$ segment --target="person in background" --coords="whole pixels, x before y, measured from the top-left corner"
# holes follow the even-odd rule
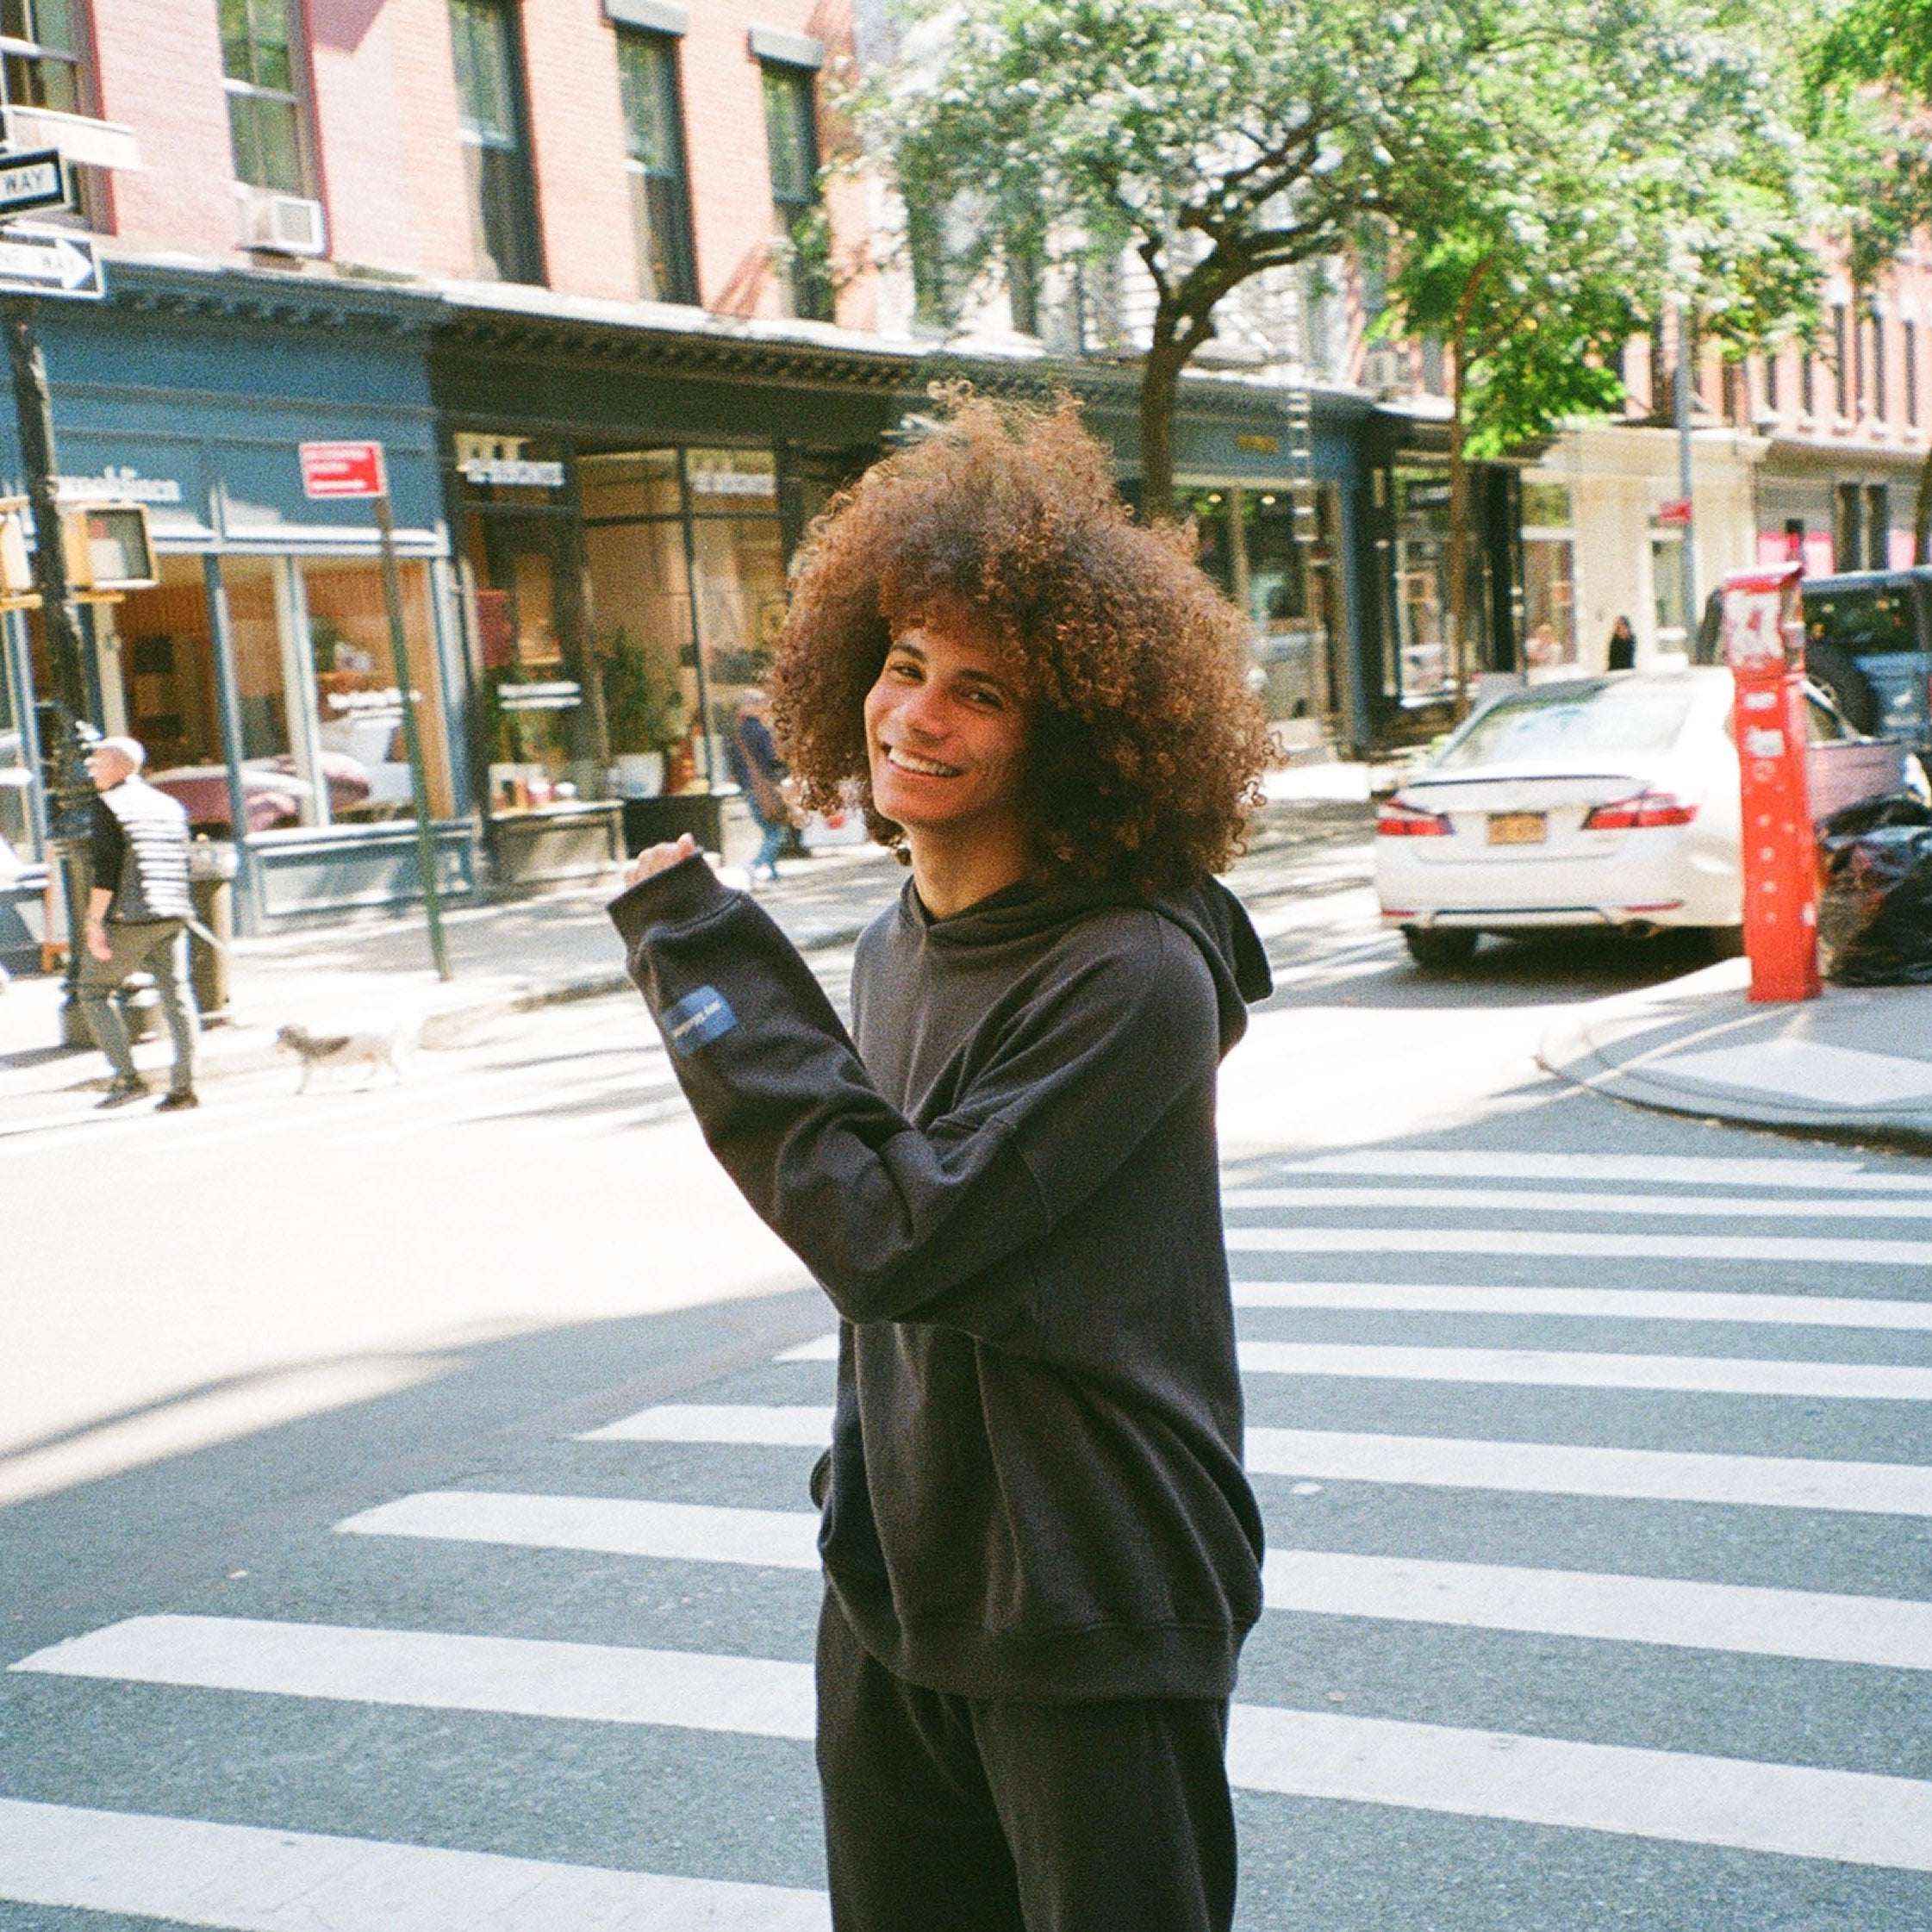
[[[1619,615],[1614,622],[1606,646],[1606,670],[1613,671],[1635,670],[1636,641],[1630,619],[1625,615]]]
[[[872,832],[910,863],[907,887],[858,942],[849,1035],[809,967],[760,907],[718,882],[689,838],[640,853],[611,914],[711,1148],[751,1204],[809,1268],[842,1316],[832,1446],[812,1474],[826,1583],[817,1648],[818,1752],[834,1932],[1227,1932],[1236,1898],[1236,1829],[1224,1753],[1237,1655],[1261,1608],[1262,1519],[1242,1468],[1243,1407],[1219,1206],[1215,1112],[1218,1066],[1270,984],[1265,953],[1239,902],[1212,876],[1237,851],[1267,756],[1266,716],[1243,687],[1244,626],[1168,530],[1136,527],[1114,492],[1110,458],[1066,405],[1047,417],[956,397],[952,421],[872,469],[813,531],[771,675],[778,731],[807,805],[826,809],[858,785]]]
[[[795,826],[791,808],[782,787],[788,770],[778,753],[765,718],[766,697],[762,689],[750,689],[741,695],[726,750],[732,776],[745,797],[763,839],[749,870],[752,878],[777,879],[777,858],[789,849]]]
[[[143,782],[144,747],[132,738],[106,737],[95,743],[86,763],[95,788],[90,838],[91,877],[78,996],[85,1019],[114,1070],[103,1109],[125,1106],[149,1091],[134,1065],[128,1033],[112,997],[133,974],[144,970],[153,975],[174,1050],[170,1086],[156,1111],[181,1111],[198,1105],[193,1082],[197,1020],[186,967],[184,932],[193,908],[189,886],[189,822],[182,804]]]

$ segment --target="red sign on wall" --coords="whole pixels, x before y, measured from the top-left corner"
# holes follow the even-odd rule
[[[388,495],[382,445],[373,441],[340,441],[336,442],[303,442],[298,448],[305,495],[310,499],[383,497]]]
[[[1661,526],[1667,527],[1688,527],[1692,521],[1692,507],[1690,499],[1665,500],[1658,505],[1655,514],[1656,520]]]

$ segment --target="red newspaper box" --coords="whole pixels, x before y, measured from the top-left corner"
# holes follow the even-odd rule
[[[1816,858],[1807,773],[1808,733],[1804,699],[1804,624],[1798,593],[1802,566],[1789,563],[1726,574],[1722,590],[1725,653],[1736,681],[1734,731],[1741,774],[1745,942],[1751,965],[1750,999],[1754,1001],[1798,1000],[1818,996]]]

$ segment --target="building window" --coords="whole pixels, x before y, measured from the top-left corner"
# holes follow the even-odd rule
[[[1918,327],[1916,319],[1907,315],[1902,321],[1902,355],[1904,376],[1904,402],[1907,425],[1915,429],[1920,426],[1918,368]]]
[[[1812,421],[1816,414],[1816,363],[1809,346],[1801,344],[1799,358],[1801,414],[1807,422]]]
[[[295,0],[221,0],[221,28],[235,179],[259,188],[297,195],[308,192],[303,107],[301,97]]]
[[[1780,355],[1776,349],[1766,352],[1763,358],[1764,396],[1767,412],[1775,415],[1779,412],[1779,375]]]
[[[664,34],[620,28],[617,39],[641,294],[647,299],[694,304],[698,301],[691,229],[689,194],[682,122],[677,50],[674,40]]]
[[[514,0],[450,0],[458,105],[458,131],[465,158],[472,236],[478,271],[488,278],[533,284],[542,280],[533,178],[525,123]]]
[[[766,128],[775,215],[785,265],[785,280],[791,313],[801,318],[823,321],[833,319],[833,294],[829,272],[829,232],[819,187],[819,146],[815,102],[816,76],[811,69],[767,61],[763,68]]]
[[[1842,426],[1851,420],[1851,333],[1847,305],[1842,302],[1834,305],[1832,309],[1834,340],[1834,396],[1835,420]]]
[[[0,0],[0,91],[6,105],[84,115],[91,111],[90,90],[82,56],[84,32],[78,0]],[[78,214],[83,221],[95,226],[102,190],[99,171],[90,165],[73,168]]]
[[[1885,358],[1886,345],[1884,314],[1874,301],[1868,311],[1871,336],[1871,351],[1873,415],[1877,423],[1885,424],[1889,419]]]

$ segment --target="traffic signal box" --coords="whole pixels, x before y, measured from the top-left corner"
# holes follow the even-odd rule
[[[134,504],[99,503],[68,508],[61,513],[62,538],[69,583],[79,601],[110,601],[134,589],[150,588],[158,581],[146,507]],[[38,608],[41,598],[22,517],[27,497],[0,498],[0,608]]]
[[[1801,565],[1786,564],[1727,574],[1722,592],[1725,652],[1736,681],[1734,729],[1741,776],[1745,942],[1751,965],[1750,1000],[1763,1003],[1818,997],[1816,856],[1808,786],[1803,617],[1798,595]]]

